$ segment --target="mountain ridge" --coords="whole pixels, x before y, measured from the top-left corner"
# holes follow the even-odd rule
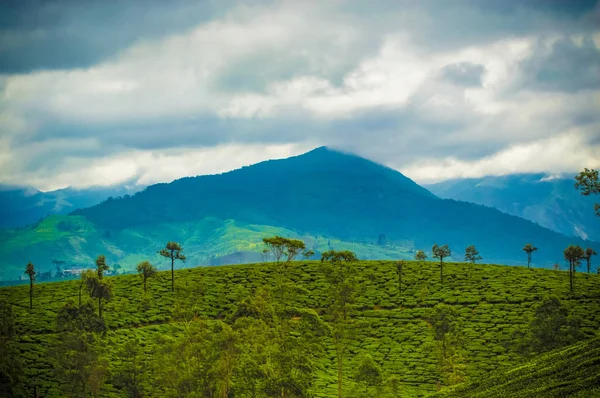
[[[11,268],[11,275],[22,274],[22,262],[37,261],[44,268],[48,268],[52,257],[80,266],[92,263],[96,255],[105,254],[110,263],[118,263],[130,271],[141,259],[148,259],[160,266],[166,264],[155,252],[169,240],[182,242],[192,266],[222,263],[220,259],[236,258],[236,262],[258,261],[263,247],[261,238],[278,234],[302,239],[317,253],[333,249],[353,250],[363,259],[410,259],[417,249],[428,251],[433,244],[448,244],[453,251],[451,259],[462,260],[466,246],[476,245],[485,260],[512,265],[524,264],[525,256],[521,249],[527,243],[534,243],[540,250],[534,254],[533,265],[549,268],[562,260],[562,251],[570,244],[590,246],[600,252],[600,244],[562,235],[519,217],[505,214],[496,209],[470,203],[440,198],[397,171],[360,157],[325,148],[318,148],[305,154],[285,159],[271,160],[221,174],[182,178],[172,182],[153,185],[133,195],[109,199],[95,206],[74,211],[67,216],[52,217],[37,225],[22,231],[0,231],[0,254],[2,268]]]

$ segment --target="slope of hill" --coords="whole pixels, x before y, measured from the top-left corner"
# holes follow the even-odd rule
[[[320,147],[303,155],[287,159],[268,161],[223,174],[180,179],[169,184],[155,184],[132,196],[108,200],[94,207],[78,210],[67,217],[54,217],[24,230],[0,232],[0,264],[6,278],[22,276],[22,265],[32,260],[43,270],[49,269],[53,258],[79,266],[89,266],[97,255],[105,254],[110,264],[118,263],[130,271],[141,258],[149,258],[159,264],[167,264],[156,257],[156,250],[171,240],[182,242],[192,265],[221,263],[225,261],[255,261],[260,258],[261,238],[277,233],[305,239],[314,251],[351,248],[363,259],[412,258],[415,249],[428,249],[434,244],[449,244],[455,260],[462,260],[466,246],[475,244],[486,261],[520,265],[526,260],[521,248],[532,241],[539,249],[532,260],[535,266],[551,267],[555,262],[562,262],[562,252],[569,244],[590,245],[600,252],[600,245],[561,235],[526,220],[483,206],[451,200],[442,200],[396,171],[361,158]]]
[[[395,375],[400,379],[399,394],[403,397],[421,397],[434,392],[441,375],[434,348],[434,332],[428,320],[431,308],[441,302],[451,305],[458,313],[465,344],[461,352],[469,381],[480,382],[504,369],[515,367],[521,359],[515,347],[514,332],[526,330],[537,304],[548,295],[555,295],[563,301],[574,315],[581,317],[581,329],[586,339],[597,336],[600,322],[600,276],[577,273],[574,293],[569,292],[568,272],[477,264],[451,263],[446,265],[444,287],[440,285],[438,264],[430,262],[405,262],[402,297],[398,296],[396,265],[393,261],[367,261],[357,264],[359,282],[362,289],[357,301],[356,333],[352,335],[344,371],[346,375],[345,392],[348,396],[357,390],[353,375],[363,354],[369,353],[381,367],[386,377]],[[108,351],[110,370],[118,373],[120,347],[128,338],[137,337],[143,341],[143,359],[156,360],[158,338],[163,335],[180,336],[194,318],[224,319],[235,310],[240,300],[252,295],[259,286],[274,287],[277,276],[273,263],[187,269],[175,271],[175,292],[170,292],[170,272],[162,272],[149,283],[150,295],[144,299],[141,279],[136,274],[108,278],[114,285],[114,297],[106,304],[104,314],[110,331],[101,340]],[[79,281],[58,282],[36,285],[33,310],[29,310],[28,286],[17,286],[0,289],[0,298],[12,303],[16,319],[16,336],[28,385],[37,384],[40,396],[58,396],[58,387],[52,361],[45,351],[55,341],[54,328],[57,311],[69,298],[77,302]],[[327,307],[328,286],[317,261],[292,263],[290,270],[292,280],[302,288],[290,304],[324,311]],[[316,397],[336,396],[335,375],[335,354],[332,342],[327,338],[325,349],[319,351],[318,363],[321,368],[314,389]],[[109,376],[102,396],[115,397],[119,394]]]
[[[537,223],[545,227],[569,236],[574,236],[595,241],[600,241],[600,223],[594,212],[594,198],[582,196],[574,187],[574,176],[558,177],[549,177],[543,174],[518,174],[503,176],[490,176],[481,178],[459,179],[445,181],[424,186],[439,197],[470,202],[496,208],[503,212],[524,218]]]
[[[0,228],[19,228],[36,223],[45,217],[55,214],[67,214],[77,209],[88,207],[98,204],[112,196],[119,196],[136,193],[138,189],[127,189],[123,187],[97,188],[81,189],[66,188],[48,192],[43,192],[31,187],[13,187],[0,185]]]
[[[500,374],[475,383],[460,385],[446,391],[433,395],[437,397],[501,398],[572,397],[600,397],[600,337],[583,342],[545,354],[523,365]]]

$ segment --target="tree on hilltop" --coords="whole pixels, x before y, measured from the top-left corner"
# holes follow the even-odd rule
[[[313,250],[308,250],[303,252],[303,255],[306,261],[307,260],[309,259],[316,254],[315,253]]]
[[[402,294],[402,280],[403,272],[404,262],[405,261],[401,260],[396,262],[396,272],[398,276],[398,290],[399,298]]]
[[[137,272],[139,273],[143,280],[144,293],[147,293],[147,281],[148,279],[156,276],[157,272],[157,269],[148,261],[146,260],[139,263],[136,268]]]
[[[575,267],[579,265],[581,260],[585,258],[585,253],[583,249],[579,246],[575,245],[571,245],[566,248],[564,252],[564,256],[565,260],[569,261],[569,268],[570,290],[572,293],[573,289],[573,282],[575,270]]]
[[[288,268],[292,261],[306,248],[304,242],[300,240],[287,238],[278,236],[267,238],[263,238],[263,242],[267,247],[268,250],[274,255],[276,262],[277,275],[278,281],[277,281],[280,299],[283,305],[285,302],[285,291],[290,283],[288,272]],[[285,262],[281,260],[285,258]]]
[[[186,256],[182,254],[183,248],[179,243],[175,242],[168,242],[165,248],[161,249],[158,254],[171,260],[172,282],[172,290],[174,293],[174,264],[175,260],[180,260],[185,263]]]
[[[591,271],[591,258],[593,255],[597,255],[597,252],[593,249],[588,247],[585,252],[585,257],[587,264],[587,272],[590,273]]]
[[[465,261],[469,261],[473,263],[473,264],[477,261],[482,259],[482,258],[474,245],[471,245],[466,248],[465,259]]]
[[[99,255],[96,260],[96,265],[97,275],[99,279],[102,279],[104,275],[104,272],[109,271],[109,267],[106,263],[106,259],[104,255]]]
[[[34,265],[30,262],[26,265],[26,269],[24,273],[28,275],[30,282],[29,297],[30,295],[30,309],[32,309],[33,293],[35,277],[36,273]]]
[[[435,243],[432,248],[432,257],[440,260],[440,278],[442,286],[443,286],[443,270],[444,258],[447,257],[451,256],[451,251],[448,246],[448,245],[439,246]]]
[[[426,260],[427,258],[427,257],[426,253],[422,250],[417,250],[415,254],[415,260],[421,262]]]
[[[525,245],[522,250],[526,252],[527,256],[527,265],[529,269],[532,257],[532,253],[538,250],[538,248],[534,246],[530,243],[529,243]]]
[[[582,195],[587,196],[593,194],[595,195],[600,194],[600,183],[599,174],[598,170],[590,169],[585,168],[580,174],[575,177],[576,181],[574,185],[576,189],[580,190]],[[596,203],[594,206],[597,215],[600,216],[600,204]]]

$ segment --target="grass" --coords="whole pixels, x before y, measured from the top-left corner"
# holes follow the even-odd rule
[[[430,308],[441,302],[455,306],[459,312],[466,343],[462,354],[465,359],[468,379],[477,382],[521,363],[519,355],[512,348],[512,334],[527,327],[535,307],[543,298],[551,294],[558,296],[582,319],[582,332],[589,338],[596,336],[600,322],[600,276],[576,273],[575,293],[569,293],[568,272],[492,265],[449,263],[444,266],[444,287],[440,285],[438,264],[431,262],[405,262],[402,297],[398,298],[396,266],[394,261],[361,261],[358,266],[362,289],[358,304],[356,336],[350,344],[345,373],[351,376],[362,353],[369,352],[387,375],[396,374],[402,379],[401,394],[404,398],[424,396],[436,392],[436,384],[441,378],[433,348],[433,332],[426,318]],[[149,283],[150,298],[148,308],[143,304],[141,278],[135,274],[111,277],[114,284],[114,298],[105,306],[105,317],[110,329],[105,338],[113,363],[115,350],[129,336],[136,335],[143,339],[147,355],[151,355],[153,336],[166,333],[177,334],[183,329],[181,319],[190,317],[223,318],[233,309],[237,301],[258,286],[272,284],[274,280],[273,264],[245,264],[229,266],[181,269],[176,271],[175,292],[170,292],[170,272],[162,272]],[[14,286],[0,289],[0,297],[14,304],[19,339],[18,345],[24,359],[27,381],[38,385],[43,396],[58,394],[58,385],[53,376],[52,367],[43,350],[54,338],[55,317],[58,310],[69,299],[77,300],[78,281],[57,282],[36,285],[33,310],[29,310],[28,286]],[[305,289],[293,299],[300,305],[322,311],[326,302],[327,286],[320,272],[318,261],[295,262],[291,269],[294,281]],[[320,358],[322,368],[316,386],[317,396],[336,396],[334,348],[329,345]],[[116,390],[107,385],[106,396],[118,396]],[[355,387],[349,379],[345,388],[350,395]]]

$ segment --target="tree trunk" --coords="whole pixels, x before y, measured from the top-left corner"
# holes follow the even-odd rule
[[[441,259],[440,262],[440,274],[441,284],[443,287],[443,259]]]
[[[530,268],[531,256],[530,252],[529,254],[528,252],[528,268]]]
[[[572,293],[573,289],[573,260],[569,260],[569,268],[570,286],[570,290]]]
[[[174,263],[173,250],[171,254],[172,266],[172,290],[174,293]]]
[[[31,278],[30,279],[30,309],[32,309],[32,304],[33,288],[33,282]]]
[[[338,356],[338,398],[342,398],[343,396],[343,388],[342,390],[343,384],[343,355],[341,345],[338,341],[338,348],[337,346]]]
[[[144,293],[147,293],[147,278],[144,278]]]
[[[591,258],[588,258],[586,259],[587,263],[587,270],[588,274],[590,273],[591,263]]]

